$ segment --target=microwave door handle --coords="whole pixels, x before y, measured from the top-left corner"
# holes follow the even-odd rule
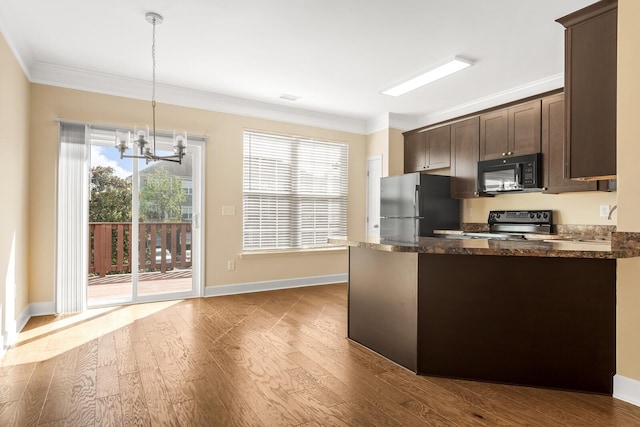
[[[521,180],[522,172],[521,170],[522,166],[521,164],[517,164],[515,170],[515,180],[516,188],[524,188],[524,184]]]

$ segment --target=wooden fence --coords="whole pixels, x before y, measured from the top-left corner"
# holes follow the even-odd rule
[[[191,267],[191,223],[181,222],[177,223],[140,223],[138,245],[139,271],[159,271],[164,272],[175,267],[184,268]],[[131,273],[131,239],[132,223],[89,223],[89,273],[103,277],[107,274],[114,273]]]

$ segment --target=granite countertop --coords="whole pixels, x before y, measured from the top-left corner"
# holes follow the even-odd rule
[[[394,252],[405,252],[439,254],[482,255],[581,258],[608,259],[628,258],[640,256],[640,233],[634,233],[612,232],[610,240],[569,238],[569,237],[541,240],[524,240],[520,241],[480,239],[453,239],[430,237],[421,237],[418,242],[412,243],[382,241],[378,238],[351,239],[329,238],[329,242],[334,244]]]

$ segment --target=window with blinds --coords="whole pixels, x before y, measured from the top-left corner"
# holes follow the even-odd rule
[[[346,144],[334,143],[304,138],[245,131],[244,136],[243,175],[243,249],[248,250],[259,250],[326,247],[328,236],[347,237],[347,204],[348,148]]]

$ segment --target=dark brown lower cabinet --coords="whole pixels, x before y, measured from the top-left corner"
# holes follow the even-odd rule
[[[417,304],[418,254],[391,252],[357,248],[350,248],[349,253],[348,323],[348,337],[364,345],[382,355],[415,372],[417,364],[416,336],[417,332]]]
[[[348,329],[348,337],[419,374],[427,375],[611,394],[615,367],[616,260],[594,259],[429,254],[392,252],[350,247]]]
[[[615,286],[616,260],[594,259],[445,255],[420,254],[419,263],[418,316],[418,374],[430,375],[612,394],[615,369]]]

